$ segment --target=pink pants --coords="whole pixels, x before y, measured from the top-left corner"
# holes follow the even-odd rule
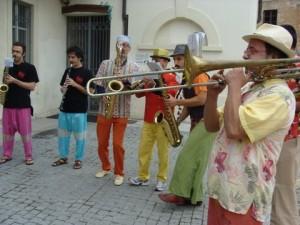
[[[19,109],[15,108],[3,108],[2,124],[3,128],[3,156],[8,158],[12,158],[13,149],[14,145],[14,136],[17,131],[21,136],[24,148],[25,160],[32,159],[32,139],[31,134],[32,130],[31,121],[31,108],[23,108]]]

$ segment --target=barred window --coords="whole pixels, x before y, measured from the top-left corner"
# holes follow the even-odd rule
[[[278,14],[277,10],[264,10],[263,15],[263,22],[266,23],[275,24],[276,26],[277,22],[277,12]]]
[[[23,2],[19,0],[13,0],[13,7],[12,14],[13,18],[12,19],[13,23],[12,30],[12,34],[13,42],[17,42],[15,41],[21,42],[26,45],[26,51],[25,60],[29,62],[31,61],[31,55],[32,51],[31,40],[32,10],[32,6]]]

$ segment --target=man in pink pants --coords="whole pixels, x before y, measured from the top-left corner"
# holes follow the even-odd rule
[[[30,92],[34,90],[38,81],[39,81],[35,66],[24,61],[26,49],[25,45],[19,42],[14,42],[12,49],[12,53],[14,60],[14,65],[9,70],[8,75],[5,75],[4,82],[8,85],[9,89],[6,95],[3,110],[2,120],[3,132],[3,155],[0,159],[0,164],[6,163],[12,159],[12,155],[14,142],[14,136],[17,131],[20,135],[24,146],[25,162],[26,165],[33,165],[32,152],[32,144],[31,135],[32,131],[31,124],[31,117],[33,110],[30,98]]]

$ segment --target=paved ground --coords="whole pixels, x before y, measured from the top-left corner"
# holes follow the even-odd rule
[[[72,162],[74,154],[70,155],[70,164],[55,168],[50,166],[51,162],[55,159],[57,144],[55,119],[34,120],[33,126],[35,135],[33,141],[35,164],[31,166],[25,166],[23,162],[23,151],[22,144],[18,141],[15,145],[14,160],[0,167],[0,225],[12,224],[41,225],[76,225],[135,224],[140,225],[147,224],[151,225],[157,224],[161,225],[170,224],[202,224],[204,207],[174,207],[160,202],[154,189],[156,180],[153,175],[150,187],[131,187],[126,183],[120,187],[113,186],[113,177],[109,176],[102,179],[93,177],[99,166],[96,147],[95,123],[89,123],[88,142],[86,156],[81,170],[72,170]],[[135,175],[137,158],[137,145],[141,122],[130,123],[127,132],[125,146],[127,150],[126,155],[126,177]],[[173,167],[174,162],[179,149],[171,150],[172,163],[170,171]],[[156,157],[152,164],[152,173],[154,176],[157,163]]]
[[[33,141],[35,164],[31,166],[25,166],[23,162],[23,149],[19,140],[15,145],[14,159],[10,162],[0,166],[0,225],[7,225],[79,225],[104,225],[108,224],[145,225],[193,225],[206,224],[206,204],[200,207],[177,207],[162,203],[154,190],[156,181],[154,177],[157,166],[156,156],[152,164],[152,174],[151,185],[147,187],[131,187],[126,183],[119,187],[113,186],[113,176],[108,176],[99,180],[93,176],[99,167],[99,163],[96,151],[95,123],[89,123],[87,151],[82,170],[72,170],[72,161],[75,155],[70,153],[70,164],[55,168],[50,166],[56,155],[57,142],[56,131],[56,119],[37,119],[33,121],[34,137]],[[125,144],[126,152],[126,177],[135,175],[137,160],[137,147],[141,121],[130,123],[127,131]],[[180,148],[171,150],[171,171]],[[182,128],[187,131],[187,126]]]

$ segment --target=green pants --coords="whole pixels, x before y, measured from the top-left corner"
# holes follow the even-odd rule
[[[198,202],[203,200],[204,191],[203,190],[203,176],[206,170],[209,156],[210,154],[212,145],[216,135],[216,133],[208,133],[205,129],[203,122],[199,122],[190,134],[186,142],[178,156],[169,188],[169,191],[175,195],[190,199],[191,203],[195,204]]]

